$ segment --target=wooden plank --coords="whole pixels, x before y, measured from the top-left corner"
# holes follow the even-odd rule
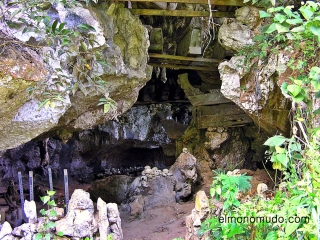
[[[213,105],[226,103],[230,103],[231,101],[223,96],[220,92],[215,92],[217,93],[210,93],[198,95],[192,96],[187,96],[193,106],[200,106]]]
[[[199,106],[196,108],[197,112],[197,116],[208,116],[206,115],[213,116],[232,115],[234,115],[243,114],[244,112],[242,109],[230,101],[229,102],[228,104],[222,104],[214,106]]]
[[[204,129],[210,127],[226,127],[235,126],[252,123],[252,119],[250,117],[243,113],[243,114],[234,115],[222,116],[213,116],[207,115],[197,118],[197,123],[198,129]]]
[[[215,63],[219,64],[222,60],[218,59],[198,58],[200,57],[189,57],[183,56],[169,55],[163,54],[149,53],[149,57],[152,58],[165,59],[176,60],[187,61],[202,62]]]
[[[218,68],[212,67],[202,67],[196,66],[184,65],[166,64],[156,63],[148,62],[148,66],[149,65],[157,67],[164,67],[172,69],[180,69],[197,70],[204,71],[217,72],[218,75]]]
[[[177,3],[196,4],[205,4],[207,5],[209,1],[211,5],[222,6],[242,6],[249,5],[244,3],[243,4],[243,0],[168,0],[161,0],[161,2],[173,3]],[[159,0],[130,0],[130,2],[159,2]],[[115,0],[118,1],[127,1],[125,0]]]
[[[188,17],[209,17],[210,13],[207,11],[202,11],[182,10],[169,10],[149,9],[128,9],[130,10],[132,14],[136,15],[151,16],[174,16],[179,17],[177,16]],[[232,12],[225,12],[213,11],[212,13],[212,17],[215,18],[221,18],[225,17],[230,18],[234,18],[236,13]]]

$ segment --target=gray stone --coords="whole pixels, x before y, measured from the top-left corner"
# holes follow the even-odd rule
[[[73,94],[65,89],[72,84],[74,76],[69,73],[68,66],[73,57],[69,58],[65,54],[58,56],[59,49],[43,48],[43,51],[38,53],[26,47],[17,49],[13,46],[8,46],[8,50],[13,51],[12,58],[1,58],[1,66],[9,66],[12,61],[16,67],[9,69],[0,68],[1,75],[0,80],[0,101],[1,105],[0,114],[3,118],[0,124],[0,149],[6,149],[15,147],[53,129],[57,132],[67,128],[72,131],[90,128],[107,120],[113,119],[128,110],[137,99],[139,91],[150,78],[151,74],[151,67],[147,65],[147,52],[149,44],[147,31],[138,18],[133,16],[122,4],[112,3],[106,11],[99,10],[103,6],[93,7],[89,10],[84,8],[64,9],[60,5],[56,5],[57,17],[61,21],[67,20],[69,26],[82,22],[89,24],[97,30],[93,36],[97,42],[93,47],[93,51],[98,48],[103,58],[109,64],[107,67],[95,61],[92,65],[92,72],[107,82],[106,88],[109,92],[109,96],[117,103],[117,110],[110,110],[106,115],[98,104],[102,94],[97,92],[92,86],[84,86]],[[55,102],[55,107],[44,108],[38,109],[39,103],[44,100],[41,94],[35,94],[31,100],[25,90],[29,87],[34,87],[39,80],[44,87],[49,86],[53,89],[41,89],[37,92],[52,91],[58,92],[64,100]],[[24,42],[29,41],[30,37],[34,37],[38,42],[44,39],[44,32],[36,33],[28,33],[22,34],[23,26],[19,29],[9,29],[0,22],[0,29]],[[66,75],[61,87],[56,87],[55,80],[58,76],[58,69],[62,69],[62,74]],[[63,134],[67,139],[71,134]],[[26,68],[26,72],[18,70]],[[73,46],[69,45],[72,53]],[[29,76],[30,71],[34,74]]]
[[[92,235],[97,232],[98,228],[97,223],[94,217],[94,208],[92,200],[90,198],[90,194],[86,192],[81,189],[76,189],[72,195],[68,207],[68,212],[65,218],[61,219],[56,222],[56,231],[59,232],[59,231],[64,233],[64,235],[73,237],[82,238],[94,236]]]
[[[6,221],[2,224],[0,232],[0,239],[4,239],[5,237],[9,237],[11,235],[12,229],[10,224]]]
[[[226,19],[219,29],[218,38],[219,43],[227,50],[237,52],[242,48],[249,45],[253,44],[253,34],[250,29],[250,28],[236,21],[233,21],[229,19]]]

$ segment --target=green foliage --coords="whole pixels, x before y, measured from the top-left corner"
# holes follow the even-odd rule
[[[74,95],[80,89],[86,96],[89,90],[95,89],[98,94],[105,95],[109,93],[105,82],[96,74],[95,67],[101,67],[107,70],[109,66],[106,62],[102,53],[96,48],[97,43],[94,39],[94,34],[96,31],[94,27],[85,23],[82,23],[72,27],[67,27],[66,23],[49,17],[46,11],[51,7],[58,3],[67,8],[72,8],[83,5],[79,1],[73,0],[31,0],[29,1],[21,0],[0,2],[0,12],[4,13],[0,18],[1,22],[5,23],[8,27],[20,29],[23,26],[22,34],[35,32],[43,39],[37,39],[36,45],[28,45],[32,48],[40,48],[49,46],[53,49],[43,54],[45,61],[53,61],[49,59],[55,59],[62,56],[67,60],[68,64],[64,69],[55,69],[56,78],[52,79],[45,84],[42,80],[37,86],[27,90],[31,97],[36,97],[41,100],[38,109],[42,107],[54,109],[57,101],[65,102],[65,96],[71,93]],[[91,1],[97,4],[98,0],[85,0],[86,5],[89,5]],[[72,68],[72,79],[64,73],[71,70]],[[104,111],[108,108],[104,106]]]
[[[266,11],[260,10],[260,17],[264,19],[266,24],[261,29],[261,33],[254,38],[254,44],[239,51],[239,55],[247,56],[244,63],[249,66],[258,61],[265,62],[271,54],[277,54],[281,51],[294,53],[287,65],[279,66],[277,70],[281,73],[290,67],[294,73],[281,86],[282,93],[293,101],[292,137],[287,137],[276,135],[270,138],[263,144],[270,148],[266,153],[267,160],[272,162],[273,168],[282,174],[276,174],[274,181],[276,187],[271,192],[275,195],[268,198],[262,195],[252,197],[241,203],[234,200],[236,186],[240,185],[230,176],[229,180],[222,183],[221,176],[215,178],[211,191],[211,196],[224,201],[222,216],[211,216],[200,226],[199,235],[207,233],[214,239],[284,239],[288,240],[299,239],[318,239],[320,195],[320,128],[314,128],[312,124],[313,117],[320,112],[319,108],[313,111],[311,100],[320,97],[320,69],[317,65],[319,60],[319,55],[314,54],[319,51],[320,36],[320,4],[309,0],[296,11],[292,11],[292,7],[285,7],[277,1],[271,0],[251,0],[252,3],[270,7]],[[225,188],[224,184],[233,185]]]
[[[46,196],[41,196],[40,198],[45,206],[46,203],[47,207],[47,210],[43,209],[40,210],[40,212],[43,216],[44,217],[44,221],[43,223],[38,225],[37,229],[37,232],[34,237],[35,240],[49,240],[53,238],[51,237],[54,237],[55,226],[55,222],[54,222],[49,219],[56,217],[57,215],[57,211],[53,208],[57,205],[56,204],[54,200],[51,200],[52,196],[54,196],[55,192],[56,191],[49,191],[48,189]],[[59,236],[63,236],[63,232],[57,232],[56,235]]]
[[[218,200],[224,201],[223,208],[223,214],[226,216],[231,217],[232,213],[235,208],[240,206],[240,202],[237,197],[239,192],[245,193],[251,186],[249,181],[253,178],[252,177],[243,175],[230,176],[221,171],[214,171],[216,175],[212,183],[210,190],[210,195]],[[202,223],[201,227],[198,234],[202,235],[209,232],[211,237],[215,239],[241,239],[241,235],[242,236],[248,235],[247,234],[244,228],[245,226],[241,224],[240,225],[234,222],[230,222],[226,223],[222,222],[216,217],[209,217],[206,221]]]
[[[235,176],[229,176],[223,172],[217,171],[216,174],[214,181],[212,183],[210,190],[210,194],[212,197],[216,197],[217,200],[223,199],[224,201],[224,207],[223,205],[224,210],[231,208],[234,206],[238,206],[241,204],[240,203],[236,197],[239,192],[246,192],[251,186],[249,182],[252,178],[253,177],[243,175]]]

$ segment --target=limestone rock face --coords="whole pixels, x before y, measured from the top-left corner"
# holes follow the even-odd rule
[[[198,191],[196,195],[195,207],[192,211],[191,215],[186,216],[186,229],[187,227],[185,239],[188,240],[194,240],[207,239],[208,236],[198,236],[198,234],[197,234],[201,224],[201,222],[205,220],[209,212],[209,201],[204,191]]]
[[[273,54],[269,58],[266,64],[264,64],[259,62],[253,65],[248,73],[244,74],[244,69],[241,67],[244,59],[243,57],[234,57],[229,61],[222,62],[219,66],[219,70],[222,82],[221,91],[224,96],[234,102],[244,110],[255,122],[259,126],[269,134],[273,135],[277,130],[284,134],[288,133],[290,126],[288,121],[289,103],[282,94],[279,86],[277,77],[279,66],[283,66],[289,59],[285,54],[281,53],[277,55]]]
[[[58,232],[60,231],[64,233],[64,235],[73,237],[82,238],[89,237],[93,235],[98,229],[97,223],[94,217],[94,206],[92,201],[90,198],[90,194],[86,192],[81,189],[76,189],[72,195],[68,207],[68,211],[66,217],[56,222],[56,231]]]
[[[259,9],[251,6],[246,6],[240,8],[235,11],[235,16],[237,21],[244,24],[250,28],[250,29],[254,29],[258,26],[261,21],[259,11]]]
[[[235,21],[227,22],[230,20],[229,19],[224,21],[219,30],[218,36],[218,40],[221,45],[227,50],[229,50],[237,52],[242,48],[253,43],[253,34],[248,26],[247,26]]]
[[[196,163],[197,159],[191,154],[188,152],[182,152],[179,156],[174,164],[173,164],[169,170],[173,173],[173,176],[175,180],[175,186],[174,190],[176,191],[176,201],[179,202],[186,198],[187,197],[191,194],[193,189],[193,185],[197,180],[197,174]]]
[[[120,214],[118,210],[117,204],[113,203],[110,203],[106,204],[100,197],[97,202],[98,216],[98,223],[99,229],[100,239],[107,239],[108,235],[112,234],[111,235],[113,240],[121,240],[123,239],[123,235],[122,231],[121,224]]]
[[[44,47],[36,51],[23,44],[19,46],[13,44],[6,46],[6,52],[0,56],[0,115],[2,120],[0,124],[0,150],[16,147],[46,132],[54,131],[59,134],[67,129],[63,136],[68,138],[73,131],[90,128],[95,125],[114,118],[129,109],[137,99],[138,92],[151,77],[151,68],[147,64],[147,51],[149,44],[147,31],[138,18],[133,16],[122,4],[114,3],[108,6],[103,4],[87,9],[78,7],[74,9],[65,9],[59,5],[51,9],[55,14],[54,18],[66,23],[66,27],[72,27],[84,22],[96,28],[93,50],[99,49],[100,56],[107,62],[108,66],[103,65],[97,61],[92,64],[92,72],[99,77],[107,82],[105,87],[108,91],[111,98],[117,102],[116,109],[104,114],[101,106],[96,106],[103,95],[85,82],[73,95],[69,89],[74,83],[74,73],[77,69],[69,69],[69,66],[73,66],[74,56],[69,57],[65,54],[59,55],[59,48]],[[22,34],[23,27],[19,29],[11,29],[0,22],[0,31],[1,37],[10,42],[12,40],[24,43],[31,41],[32,36],[34,41],[43,42],[44,38],[44,33],[30,33]],[[41,94],[45,92],[53,92],[59,94],[64,100],[54,102],[56,107],[42,108],[38,109],[39,104],[47,98]],[[56,80],[59,76],[59,70],[64,76],[59,86]],[[36,87],[31,98],[26,90],[31,87]],[[74,18],[80,20],[75,22]],[[9,35],[15,37],[10,39]],[[72,46],[69,47],[72,53]]]

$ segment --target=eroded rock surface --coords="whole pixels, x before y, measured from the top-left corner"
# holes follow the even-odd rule
[[[6,54],[1,55],[1,65],[8,66],[0,69],[0,97],[1,108],[0,112],[2,120],[0,124],[0,149],[6,149],[15,147],[53,129],[59,134],[63,128],[66,132],[62,137],[68,138],[70,132],[82,129],[86,129],[103,122],[114,118],[129,109],[137,99],[138,92],[150,78],[151,68],[147,66],[147,51],[149,44],[147,31],[138,18],[133,16],[122,4],[114,3],[108,6],[103,4],[87,9],[78,7],[74,9],[65,9],[58,5],[52,10],[55,14],[55,18],[62,22],[67,22],[66,26],[72,27],[81,23],[86,23],[97,29],[94,35],[96,42],[92,50],[99,48],[99,52],[108,64],[108,67],[96,61],[92,66],[92,72],[107,82],[106,89],[108,89],[109,95],[117,103],[116,110],[111,110],[105,115],[102,108],[97,106],[102,95],[93,88],[85,83],[74,95],[68,89],[74,82],[74,77],[68,66],[72,65],[73,58],[68,58],[66,54],[58,55],[58,49],[53,49],[49,47],[45,47],[37,51],[24,45],[7,45]],[[16,38],[15,41],[28,42],[32,36],[36,41],[43,41],[44,34],[22,34],[23,28],[14,31],[1,24],[0,29],[7,34],[1,33],[1,41],[10,41],[9,34]],[[40,102],[46,99],[40,93],[45,91],[58,93],[65,101],[55,101],[55,107],[43,108],[38,109]],[[42,82],[41,86],[30,99],[26,90],[29,87],[35,87],[37,82]],[[58,69],[62,69],[62,73],[65,77],[59,86],[54,83],[59,74]],[[20,69],[31,69],[27,73]],[[31,63],[27,63],[26,59],[31,59]],[[79,18],[80,22],[71,21]],[[37,70],[32,70],[36,64]]]
[[[282,95],[280,88],[282,82],[279,81],[279,76],[285,72],[283,68],[289,60],[289,53],[281,52],[278,54],[270,54],[266,62],[258,61],[250,63],[245,66],[244,57],[240,56],[233,57],[228,61],[221,62],[218,68],[222,82],[221,89],[221,93],[227,98],[231,100],[239,106],[253,119],[255,123],[267,132],[268,134],[273,135],[279,131],[283,134],[288,134],[290,127],[288,115],[290,102]],[[230,22],[224,22],[220,29],[219,36],[219,40],[226,49],[236,52],[240,49],[253,43],[252,39],[257,33],[257,27],[260,23],[256,8],[245,7],[236,11],[237,19]]]

